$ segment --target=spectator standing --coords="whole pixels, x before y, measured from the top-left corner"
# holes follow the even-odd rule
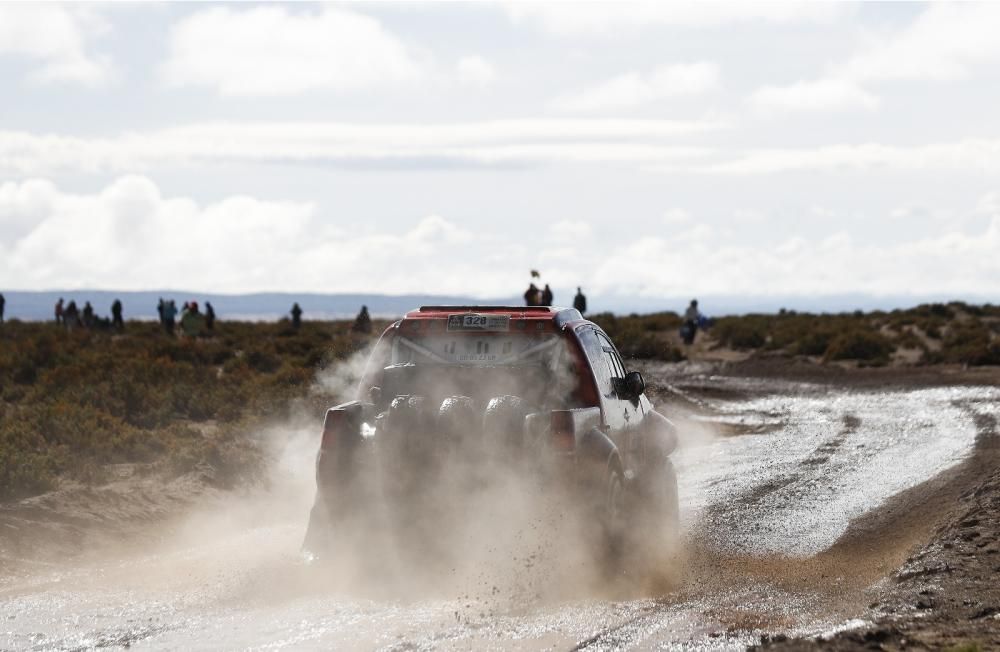
[[[178,311],[174,300],[172,299],[164,303],[163,310],[163,324],[165,332],[171,335],[174,333],[175,323]]]
[[[123,306],[120,300],[116,298],[111,307],[112,319],[112,323],[113,327],[120,331],[124,330],[123,311]]]
[[[294,330],[298,330],[301,325],[301,317],[303,313],[302,309],[297,302],[294,302],[290,312],[292,319],[292,326]]]
[[[64,300],[61,296],[56,303],[54,309],[55,321],[57,325],[61,325],[63,323],[64,307]]]
[[[90,302],[86,300],[82,313],[83,324],[85,328],[92,328],[94,321],[94,313],[93,308]]]
[[[363,305],[352,327],[352,331],[366,334],[371,333],[372,328],[371,321],[367,306]]]
[[[72,330],[80,325],[79,311],[74,299],[69,301],[63,314],[63,323],[67,330]]]
[[[578,286],[576,295],[575,295],[573,303],[573,307],[582,315],[586,313],[587,309],[587,303],[585,295],[582,292],[581,288]]]
[[[546,283],[542,292],[541,305],[546,306],[553,306],[553,293],[548,283]]]
[[[692,299],[684,315],[684,323],[681,328],[681,335],[683,340],[686,345],[691,345],[694,343],[701,317],[698,307],[698,303],[696,299]]]
[[[3,323],[4,321],[5,302],[6,302],[4,295],[0,292],[0,323]]]
[[[524,295],[525,303],[526,306],[536,306],[540,305],[542,297],[541,292],[532,281]]]
[[[205,322],[204,317],[199,311],[197,302],[185,302],[185,308],[180,321],[182,333],[187,337],[194,338],[200,336],[204,328]]]
[[[206,301],[205,306],[205,322],[206,330],[210,333],[214,331],[214,326],[216,315],[213,307],[210,302]]]

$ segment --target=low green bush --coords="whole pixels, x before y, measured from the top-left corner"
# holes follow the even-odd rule
[[[867,331],[856,329],[838,334],[831,340],[824,357],[829,360],[856,360],[870,362],[878,362],[887,361],[888,357],[895,349],[892,343],[884,336],[876,332]]]
[[[977,321],[971,321],[952,327],[942,341],[942,348],[939,354],[940,359],[946,362],[965,364],[973,366],[992,365],[1000,365],[1000,340],[996,339],[991,329],[981,322]]]

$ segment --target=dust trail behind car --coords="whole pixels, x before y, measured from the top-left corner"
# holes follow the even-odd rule
[[[506,556],[531,568],[544,559],[543,567],[585,584],[599,584],[615,572],[664,579],[668,544],[676,535],[676,484],[669,458],[676,436],[673,424],[654,410],[645,395],[641,374],[628,371],[607,335],[573,309],[433,306],[413,311],[387,329],[373,350],[358,384],[357,398],[327,411],[316,467],[317,493],[304,546],[310,555],[340,563],[363,552],[350,569],[392,574],[395,567],[416,568],[405,576],[424,575],[419,583],[433,583],[449,573],[463,578],[469,569],[490,569]],[[344,386],[339,374],[322,374],[326,385]],[[498,582],[518,575],[505,565],[497,572]],[[565,581],[543,581],[545,587],[563,586]]]

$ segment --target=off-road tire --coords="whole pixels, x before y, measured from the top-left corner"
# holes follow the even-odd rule
[[[525,417],[531,412],[531,408],[524,399],[510,394],[493,398],[489,401],[483,415],[483,433],[484,441],[487,447],[496,451],[517,452],[521,450],[524,444]]]
[[[452,396],[444,399],[439,408],[437,416],[437,429],[444,445],[452,449],[465,443],[470,439],[468,432],[476,428],[478,414],[474,400],[466,396]]]

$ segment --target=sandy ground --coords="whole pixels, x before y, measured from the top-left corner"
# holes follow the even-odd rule
[[[276,450],[272,481],[266,490],[220,491],[198,473],[166,482],[137,468],[121,468],[118,480],[102,488],[71,487],[0,509],[0,649],[178,648],[437,649],[742,649],[761,642],[778,647],[929,649],[976,640],[985,650],[1000,645],[997,526],[1000,497],[997,377],[968,370],[850,370],[763,361],[719,360],[696,364],[645,366],[653,399],[681,423],[684,442],[675,456],[682,501],[683,550],[672,557],[670,586],[651,591],[638,577],[615,576],[596,583],[592,573],[537,537],[538,523],[507,528],[472,566],[435,578],[420,570],[362,558],[320,569],[297,554],[311,499],[311,461],[316,433],[294,429],[269,433]],[[480,519],[514,524],[518,505],[511,503]]]

